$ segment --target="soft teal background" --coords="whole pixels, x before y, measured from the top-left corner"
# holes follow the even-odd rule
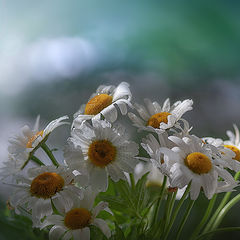
[[[66,1],[62,0],[42,1],[14,1],[0,0],[0,164],[7,159],[7,138],[17,132],[25,123],[33,124],[35,118],[39,113],[42,118],[42,124],[65,114],[72,115],[100,84],[117,84],[123,81],[129,82],[135,99],[140,102],[146,97],[162,102],[165,98],[170,97],[172,101],[190,98],[194,99],[194,110],[185,116],[194,127],[193,132],[201,136],[208,136],[225,137],[225,131],[232,128],[232,123],[240,124],[240,83],[239,79],[240,67],[240,17],[239,12],[240,2],[232,0],[228,1],[192,1],[188,0],[176,1],[152,1],[76,0]],[[69,129],[65,128],[54,134],[50,141],[61,148],[69,134]],[[237,207],[228,214],[222,226],[240,226]],[[201,217],[207,201],[203,198],[192,217],[192,223]],[[1,198],[5,201],[10,195],[8,186],[1,185]],[[234,236],[239,237],[239,233],[220,234],[217,239]],[[11,239],[5,234],[0,234],[0,239]]]

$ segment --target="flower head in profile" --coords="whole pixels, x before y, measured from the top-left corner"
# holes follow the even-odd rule
[[[74,119],[73,126],[76,127],[83,122],[82,121],[94,118],[100,119],[102,115],[107,121],[111,122],[115,122],[117,118],[117,110],[116,105],[118,106],[122,114],[125,115],[127,114],[127,105],[131,105],[130,100],[131,102],[132,95],[129,88],[129,84],[125,82],[121,82],[117,87],[112,85],[108,86],[103,85],[99,86],[95,93],[92,95],[87,103],[81,106],[78,112],[74,114]]]
[[[43,167],[31,168],[28,171],[28,177],[18,176],[16,177],[18,185],[17,183],[15,186],[17,188],[10,200],[11,204],[16,210],[17,213],[19,208],[26,208],[27,211],[32,211],[32,217],[34,225],[37,226],[39,225],[39,221],[45,216],[51,215],[53,211],[52,208],[52,202],[57,203],[61,202],[62,204],[67,205],[71,203],[75,198],[83,198],[82,190],[74,185],[74,176],[70,170],[63,166],[59,166],[57,169],[55,166],[41,166]]]
[[[166,99],[162,107],[156,101],[152,102],[148,99],[144,99],[146,107],[142,105],[138,104],[134,104],[134,106],[140,117],[139,117],[132,113],[127,114],[132,121],[134,126],[141,130],[162,132],[175,126],[175,125],[185,112],[192,110],[193,101],[189,99],[182,101],[176,101],[171,107],[169,99]]]
[[[147,176],[147,183],[146,181],[147,186],[150,186],[161,187],[163,183],[164,177],[164,176],[169,176],[170,174],[170,170],[169,172],[168,166],[164,161],[164,156],[162,152],[161,154],[160,148],[163,147],[172,148],[176,146],[173,142],[168,139],[168,135],[167,132],[162,132],[164,133],[158,134],[158,138],[155,138],[152,134],[148,134],[146,137],[142,139],[142,146],[146,151],[150,157],[149,159],[145,158],[139,158],[146,161],[142,162],[137,165],[135,169],[135,175],[138,179],[146,173],[149,172]],[[180,199],[184,191],[184,187],[183,189],[175,189],[175,190],[179,191],[177,193],[177,199]],[[169,183],[168,177],[167,177],[166,188],[170,189],[174,189]]]
[[[171,185],[176,187],[183,188],[191,182],[190,195],[191,199],[195,200],[198,196],[201,189],[202,188],[207,198],[212,198],[213,194],[217,192],[219,184],[218,179],[221,176],[223,186],[225,183],[230,184],[233,188],[237,186],[236,182],[232,176],[227,170],[222,167],[218,165],[214,159],[215,154],[212,152],[212,148],[207,144],[203,143],[201,139],[195,136],[190,135],[182,139],[175,136],[171,136],[168,138],[178,146],[171,149],[165,148],[161,148],[161,152],[165,154],[164,159],[170,170],[170,181]]]
[[[52,227],[49,233],[49,239],[62,239],[69,240],[67,239],[79,240],[77,239],[86,240],[90,240],[90,231],[89,226],[93,225],[99,228],[108,239],[111,234],[110,230],[106,222],[102,219],[97,217],[100,211],[104,211],[111,212],[106,202],[100,202],[97,206],[93,207],[94,200],[96,195],[88,189],[84,193],[84,197],[82,200],[78,199],[71,205],[67,206],[67,207],[61,204],[56,205],[57,210],[59,211],[61,215],[52,215],[47,217],[43,223],[41,227],[42,228],[46,227],[51,225]]]
[[[21,129],[21,134],[14,137],[9,140],[10,144],[8,148],[9,154],[9,160],[3,164],[5,165],[1,170],[4,176],[8,176],[16,173],[24,167],[30,159],[33,154],[38,148],[42,142],[46,141],[51,132],[58,127],[64,124],[68,124],[64,120],[68,119],[68,116],[64,116],[50,122],[42,131],[39,127],[40,116],[38,116],[34,125],[33,129],[26,125]]]
[[[226,168],[228,168],[236,172],[240,171],[240,147],[239,130],[235,124],[234,123],[235,135],[232,131],[227,131],[227,135],[229,136],[229,140],[225,141],[219,138],[215,138],[209,137],[203,138],[203,140],[216,148],[215,151],[215,160],[220,163],[219,164]]]
[[[128,140],[127,134],[124,127],[113,126],[108,122],[104,120],[92,120],[92,125],[86,122],[81,125],[81,127],[72,131],[72,137],[68,139],[69,144],[64,154],[66,163],[70,168],[88,176],[88,180],[93,189],[93,190],[106,191],[108,184],[108,175],[115,182],[125,178],[124,172],[133,172],[138,161],[135,157],[138,153],[138,144]]]

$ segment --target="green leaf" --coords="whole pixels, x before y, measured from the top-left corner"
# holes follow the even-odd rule
[[[126,239],[122,230],[117,223],[116,221],[115,223],[115,228],[116,232],[113,239],[116,240],[126,240]]]

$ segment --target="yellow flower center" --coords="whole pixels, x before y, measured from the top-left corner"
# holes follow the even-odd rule
[[[225,145],[223,146],[231,150],[235,153],[235,157],[232,159],[234,159],[240,162],[240,150],[236,147],[232,145]]]
[[[32,195],[37,197],[46,199],[51,197],[55,195],[57,192],[61,191],[64,185],[64,180],[59,174],[52,172],[46,172],[39,175],[35,178],[33,180],[31,184],[30,191]]]
[[[95,115],[99,113],[105,108],[109,106],[112,102],[113,97],[107,94],[100,94],[94,97],[89,100],[85,107],[85,111],[84,114],[87,115]]]
[[[98,141],[94,141],[90,144],[88,152],[88,156],[91,162],[95,165],[99,167],[104,167],[115,160],[117,151],[115,146],[111,145],[113,144],[107,140],[96,140]]]
[[[65,220],[64,218],[64,223],[66,227],[72,230],[79,229],[83,228],[89,225],[91,220],[91,212],[84,208],[75,208],[66,213]]]
[[[212,164],[210,159],[205,154],[198,152],[194,152],[190,154],[185,158],[185,163],[188,168],[195,173],[200,174],[205,174],[209,172],[212,168]]]
[[[38,136],[43,136],[43,130],[40,131],[36,133],[36,134],[29,138],[27,143],[26,146],[28,148],[32,148],[32,144],[36,139]]]
[[[156,114],[155,114],[150,117],[147,124],[148,126],[152,126],[154,128],[158,128],[160,127],[160,123],[163,122],[167,124],[168,122],[168,116],[172,114],[171,113],[165,112],[161,112]]]

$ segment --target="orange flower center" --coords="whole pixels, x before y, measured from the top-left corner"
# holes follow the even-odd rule
[[[240,150],[236,147],[232,145],[225,145],[223,146],[231,150],[235,153],[235,157],[232,159],[234,159],[240,162]]]
[[[54,172],[46,172],[39,175],[35,178],[33,180],[31,184],[30,191],[32,195],[37,197],[39,198],[43,198],[45,199],[50,198],[56,194],[57,192],[61,191],[64,185],[64,179],[58,174]]]
[[[200,174],[205,174],[209,172],[212,168],[212,164],[209,158],[205,154],[198,152],[194,152],[190,154],[185,158],[185,163],[188,168],[195,173]]]
[[[109,106],[112,102],[113,97],[107,94],[100,94],[94,97],[89,100],[85,107],[85,111],[84,114],[87,115],[95,115],[99,113],[105,108]]]
[[[117,151],[115,146],[111,145],[113,144],[107,140],[96,140],[98,141],[94,141],[90,144],[88,152],[88,156],[91,162],[95,165],[99,167],[104,167],[115,160]]]
[[[171,113],[165,112],[161,112],[156,114],[155,114],[150,117],[147,124],[148,126],[152,126],[154,128],[158,128],[160,127],[160,123],[163,122],[167,124],[168,122],[168,116],[172,114]]]
[[[43,130],[40,131],[36,133],[36,134],[29,138],[27,143],[26,146],[28,148],[32,148],[32,144],[36,139],[38,136],[43,136]]]
[[[66,227],[72,230],[79,229],[83,228],[89,225],[91,220],[91,212],[84,208],[75,208],[66,213],[66,215],[64,219],[64,223]]]

